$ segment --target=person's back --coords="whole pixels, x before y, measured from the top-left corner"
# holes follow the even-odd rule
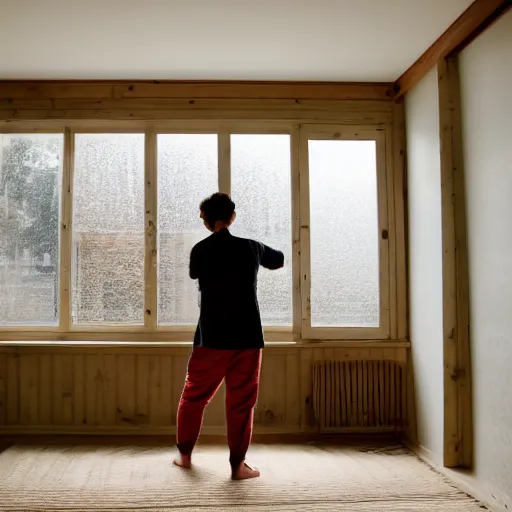
[[[195,246],[191,254],[190,277],[199,280],[199,287],[201,294],[201,312],[194,342],[195,346],[227,349],[262,348],[264,343],[257,297],[257,274],[260,266],[270,269],[282,268],[284,259],[283,254],[255,241],[234,236],[224,227]]]
[[[251,440],[253,417],[258,391],[262,349],[264,341],[257,297],[257,276],[260,265],[269,269],[278,269],[284,265],[284,257],[282,253],[255,241],[232,236],[228,229],[235,218],[235,205],[227,195],[217,193],[202,202],[200,207],[201,215],[205,225],[213,234],[196,245],[191,252],[190,263],[190,278],[198,279],[201,297],[200,316],[194,339],[194,348],[189,361],[185,385],[178,409],[177,428],[177,446],[179,452],[174,464],[184,468],[191,468],[191,454],[200,432],[205,407],[213,397],[224,379],[226,384],[226,411],[232,478],[237,480],[257,477],[260,473],[245,464],[245,456]]]

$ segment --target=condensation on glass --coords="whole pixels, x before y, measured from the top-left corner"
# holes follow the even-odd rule
[[[72,322],[76,324],[144,324],[144,134],[76,134],[75,139],[75,159],[74,163],[72,259]]]
[[[189,276],[189,259],[191,250],[196,243],[209,235],[200,217],[199,205],[201,201],[218,190],[218,163],[217,134],[160,134],[157,139],[158,149],[158,319],[159,325],[188,325],[197,323],[199,312],[199,293],[196,281],[191,280]]]
[[[63,142],[63,134],[5,134],[0,136],[0,325],[57,325],[59,320],[59,290],[58,281],[59,259],[59,229]]]
[[[239,236],[256,240],[282,251],[285,255],[285,265],[283,269],[271,272],[265,269],[260,269],[258,280],[258,296],[263,324],[269,326],[292,326],[292,275],[291,196],[290,135],[275,135],[231,135],[231,174],[232,180],[231,191],[236,207],[237,217],[232,228],[232,233]]]
[[[379,311],[379,255],[376,141],[322,140],[309,140],[311,274],[311,324],[315,327],[378,327],[380,322]]]

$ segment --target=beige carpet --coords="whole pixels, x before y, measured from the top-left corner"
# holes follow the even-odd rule
[[[187,472],[171,465],[172,448],[164,447],[14,446],[0,454],[0,510],[5,511],[120,511],[230,511],[237,510],[258,511],[405,511],[482,512],[483,507],[449,483],[410,453],[399,447],[375,450],[343,447],[256,445],[251,448],[250,461],[262,470],[262,478],[253,481],[233,482],[228,478],[227,452],[224,447],[200,446],[195,457],[196,470]]]

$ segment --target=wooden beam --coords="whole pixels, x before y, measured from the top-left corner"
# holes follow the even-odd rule
[[[350,100],[364,99],[371,100],[389,100],[392,95],[389,84],[355,83],[339,83],[269,82],[235,83],[207,82],[205,83],[163,83],[120,85],[114,87],[114,97],[129,98],[153,97],[158,98],[179,97],[249,99],[327,99]]]
[[[302,311],[301,278],[301,245],[300,237],[301,227],[300,204],[300,126],[294,126],[291,131],[290,144],[291,148],[290,155],[291,170],[292,206],[292,274],[292,296],[293,318],[293,336],[294,340],[299,341],[302,337]]]
[[[397,339],[409,339],[408,288],[407,219],[407,182],[406,149],[405,110],[404,101],[394,102],[393,143],[392,147],[394,154],[394,208],[396,239],[396,264],[397,324]]]
[[[389,327],[390,337],[394,339],[397,338],[398,326],[398,311],[397,288],[398,276],[397,253],[399,250],[397,243],[397,220],[395,216],[395,199],[401,200],[395,197],[395,181],[396,177],[394,143],[394,130],[395,118],[393,125],[385,128],[386,176],[387,215],[388,223],[387,227],[388,235],[387,242],[388,246],[389,292]]]
[[[0,81],[0,99],[16,100],[73,99],[124,99],[128,98],[167,99],[177,98],[198,99],[281,99],[304,100],[308,99],[319,100],[369,100],[390,101],[393,96],[393,84],[389,83],[302,82],[245,82],[223,81],[85,81],[68,80],[70,81]]]
[[[145,311],[144,317],[145,321],[145,327],[152,331],[156,330],[157,324],[158,305],[157,292],[157,202],[157,144],[156,133],[151,131],[145,134],[145,242],[144,271],[145,293],[144,297]]]
[[[64,332],[70,330],[71,322],[71,285],[72,279],[71,275],[72,269],[72,232],[73,210],[72,202],[73,198],[74,174],[74,135],[67,127],[64,133],[64,148],[62,178],[61,217],[60,230],[59,275],[59,330]]]
[[[512,0],[475,0],[459,17],[419,58],[416,62],[399,77],[395,83],[395,99],[400,98],[423,78],[429,71],[435,67],[438,61],[452,54],[458,53],[502,15],[512,6]]]
[[[155,355],[159,351],[189,355],[192,342],[150,341],[87,341],[62,341],[57,338],[52,341],[42,339],[29,341],[0,341],[0,354],[9,354],[13,355],[25,353],[34,354],[44,354],[61,353],[72,354],[78,350],[91,352],[104,350],[110,353],[136,353]],[[323,355],[326,349],[335,349],[336,360],[347,360],[352,353],[352,360],[360,360],[363,355],[368,356],[368,349],[372,360],[394,360],[405,364],[407,354],[411,346],[411,342],[396,340],[385,341],[379,340],[354,340],[336,341],[322,340],[316,343],[307,344],[279,342],[267,343],[266,350],[283,355],[289,354],[295,350],[308,352],[321,351]]]
[[[5,342],[22,341],[50,342],[81,341],[134,342],[140,343],[153,342],[164,342],[189,343],[193,341],[194,335],[194,326],[184,326],[178,329],[166,328],[154,330],[154,323],[148,318],[145,326],[128,326],[111,329],[109,325],[95,326],[80,326],[81,330],[73,330],[66,332],[59,330],[44,330],[35,326],[33,331],[19,328],[11,330],[0,329],[0,348]],[[269,342],[293,342],[292,330],[280,331],[265,327],[265,340]],[[154,305],[150,315],[146,313],[147,317],[152,318],[156,300],[153,290],[147,292],[148,296],[146,303]]]
[[[460,89],[457,56],[439,61],[438,73],[441,162],[442,240],[443,288],[443,337],[444,381],[444,466],[449,467],[461,467],[470,468],[472,463],[472,426],[471,381],[469,326],[469,276],[467,255],[466,212],[462,148]]]
[[[304,111],[294,110],[257,109],[247,110],[199,110],[195,109],[167,110],[156,109],[148,110],[52,110],[18,110],[14,109],[4,110],[0,109],[0,121],[23,121],[78,120],[89,121],[93,120],[102,121],[161,121],[172,120],[195,121],[234,120],[299,121],[305,123],[330,122],[347,124],[368,125],[386,124],[392,122],[392,112],[373,112],[361,111],[323,110],[319,111],[313,110]]]
[[[162,120],[240,120],[299,120],[303,122],[316,122],[321,120],[353,124],[384,124],[392,122],[392,106],[393,84],[363,83],[365,84],[286,82],[178,82],[35,81],[0,81],[0,121],[15,122],[22,120],[32,121],[43,120],[157,121]]]
[[[311,268],[311,262],[310,233],[309,224],[310,220],[309,155],[308,137],[301,126],[299,133],[298,155],[299,171],[298,183],[299,195],[298,213],[299,219],[299,262],[300,273],[301,332],[303,337],[306,331],[311,329],[311,302],[310,298],[311,290],[311,280],[310,276]],[[302,417],[305,421],[306,416]]]

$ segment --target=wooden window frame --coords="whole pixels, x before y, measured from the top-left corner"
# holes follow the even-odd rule
[[[389,240],[388,203],[386,145],[386,136],[384,128],[322,124],[320,125],[301,125],[300,146],[300,179],[301,257],[302,331],[305,338],[329,340],[340,339],[353,340],[376,339],[390,339],[390,291]],[[376,145],[377,191],[379,255],[379,313],[380,323],[379,327],[312,327],[311,322],[311,260],[310,215],[309,150],[308,144],[310,140],[346,140],[375,141]],[[385,239],[381,234],[385,232],[388,234]]]
[[[312,328],[307,307],[310,293],[309,272],[309,196],[307,143],[305,154],[303,144],[304,136],[325,137],[339,132],[346,139],[377,140],[379,183],[379,218],[385,219],[385,225],[379,219],[379,228],[388,230],[390,243],[394,237],[391,211],[393,204],[392,194],[383,192],[387,185],[390,190],[390,181],[386,186],[386,175],[392,179],[394,163],[390,157],[389,136],[393,134],[392,125],[371,120],[366,125],[354,125],[352,120],[347,124],[341,119],[334,124],[330,119],[316,121],[305,120],[254,120],[250,119],[224,120],[177,120],[155,121],[106,120],[16,121],[0,124],[0,133],[64,133],[64,153],[62,187],[59,277],[59,326],[0,326],[0,340],[12,341],[21,340],[158,342],[191,342],[196,326],[158,326],[157,313],[157,271],[156,267],[157,221],[157,135],[171,133],[212,133],[218,136],[218,170],[219,190],[229,194],[231,185],[230,134],[290,134],[292,230],[292,304],[293,322],[291,327],[264,327],[266,341],[272,342],[288,342],[303,343],[334,340],[346,341],[359,340],[383,341],[397,338],[390,321],[393,302],[389,300],[390,286],[396,277],[393,265],[382,260],[382,250],[380,250],[381,324],[380,328]],[[81,133],[140,133],[145,135],[144,199],[145,203],[144,325],[94,324],[71,324],[71,271],[74,158],[74,136]],[[402,313],[395,311],[395,319]],[[389,258],[393,254],[389,247]]]

